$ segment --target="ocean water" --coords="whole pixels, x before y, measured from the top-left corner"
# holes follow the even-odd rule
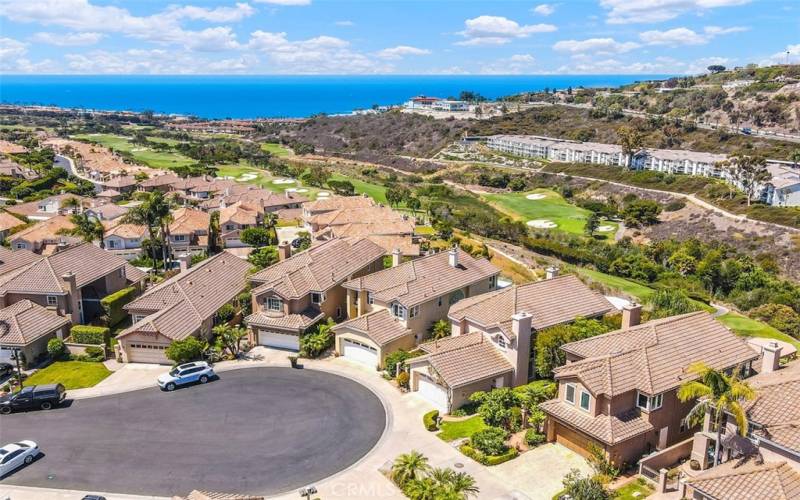
[[[163,113],[192,115],[209,118],[305,117],[318,113],[345,113],[375,105],[399,104],[416,95],[443,97],[457,96],[462,90],[477,92],[489,98],[495,98],[516,93],[551,88],[616,86],[642,80],[664,78],[666,75],[565,75],[497,76],[445,75],[437,76],[116,76],[28,75],[0,75],[0,102],[8,104],[30,104],[105,110],[153,111]]]

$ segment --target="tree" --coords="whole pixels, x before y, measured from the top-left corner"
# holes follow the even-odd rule
[[[633,227],[638,227],[642,225],[651,225],[658,223],[658,217],[662,210],[661,205],[652,200],[640,199],[636,199],[627,204],[621,213],[626,224]]]
[[[70,215],[70,221],[74,227],[70,228],[66,228],[59,230],[59,234],[64,234],[79,237],[85,242],[92,243],[99,240],[99,246],[104,249],[105,245],[103,240],[105,229],[101,222],[90,217],[85,212],[82,213]]]
[[[167,268],[168,262],[168,258],[171,254],[169,247],[169,231],[168,226],[172,219],[170,204],[161,191],[156,191],[149,194],[140,205],[134,207],[125,214],[121,221],[125,223],[139,225],[147,227],[149,238],[154,242],[158,237],[162,243],[161,247],[165,271]],[[152,255],[154,266],[157,259],[157,254]],[[151,249],[155,250],[158,247],[152,244]]]
[[[718,73],[725,71],[726,67],[722,65],[711,65],[707,67],[708,71],[715,74]]]
[[[403,202],[403,200],[410,196],[410,192],[406,189],[401,187],[391,187],[386,190],[385,195],[388,203],[393,207],[398,205]]]
[[[247,245],[258,248],[266,246],[270,244],[272,240],[270,232],[268,229],[261,227],[249,227],[240,232],[240,241]]]
[[[236,358],[240,353],[242,349],[242,340],[246,338],[247,334],[245,329],[237,326],[235,327],[225,324],[214,326],[213,331],[215,335],[215,346],[223,353],[228,352],[231,358]]]
[[[741,152],[733,153],[726,161],[720,163],[726,170],[731,178],[744,192],[747,198],[747,205],[751,206],[751,201],[760,185],[765,182],[770,180],[771,176],[766,167],[766,160],[763,156],[757,155],[752,156]]]
[[[593,212],[589,216],[586,221],[584,231],[587,236],[592,237],[599,226],[599,215]]]
[[[506,452],[508,448],[505,443],[508,435],[507,431],[498,427],[489,427],[473,434],[470,438],[470,445],[485,455],[500,455]]]
[[[439,320],[434,322],[430,329],[429,333],[431,338],[435,340],[441,339],[447,337],[451,335],[451,327],[450,323],[445,320]]]
[[[278,262],[279,258],[276,246],[266,246],[264,247],[254,249],[249,255],[247,259],[249,262],[259,270],[266,268]]]
[[[800,314],[796,312],[790,307],[784,304],[768,303],[753,309],[748,313],[751,317],[765,322],[784,333],[788,334],[796,338],[800,338]]]
[[[300,337],[300,351],[302,356],[310,358],[316,358],[332,346],[334,341],[334,336],[331,330],[335,323],[332,318],[328,318],[327,322],[318,324],[315,331],[306,333]]]
[[[421,202],[418,198],[413,196],[409,196],[406,201],[406,204],[408,208],[414,212],[418,211],[419,210],[421,206]]]
[[[796,169],[800,164],[800,149],[794,149],[789,158],[791,162],[792,161],[793,165]]]
[[[536,370],[540,377],[551,378],[553,370],[566,362],[565,353],[561,350],[561,346],[567,343],[595,336],[609,331],[609,326],[596,320],[590,319],[578,318],[570,325],[565,324],[553,326],[539,331],[536,337],[535,353],[536,357]]]
[[[638,152],[643,147],[643,135],[638,130],[628,126],[622,126],[617,129],[617,133],[623,154],[626,155],[626,166],[630,168],[634,154]]]
[[[646,299],[648,305],[652,306],[651,319],[658,319],[687,313],[699,310],[690,300],[686,294],[681,290],[672,288],[666,288],[656,291]]]
[[[310,186],[323,187],[330,179],[332,175],[331,171],[328,168],[321,165],[312,165],[306,173],[302,177],[303,181]]]
[[[176,364],[180,364],[200,359],[206,347],[204,343],[194,336],[190,336],[185,339],[172,342],[165,350],[165,356]]]
[[[57,338],[53,338],[48,341],[47,346],[47,350],[48,354],[52,359],[56,360],[61,359],[64,355],[66,351],[66,347],[63,340]]]
[[[355,194],[355,190],[354,186],[352,182],[348,180],[339,181],[335,180],[329,180],[327,183],[330,188],[335,192],[333,193],[343,196],[351,196]]]
[[[613,497],[611,493],[602,483],[598,478],[590,476],[582,476],[578,469],[573,469],[563,478],[562,482],[564,489],[563,493],[573,499],[578,500],[609,500]]]
[[[714,457],[714,466],[718,465],[722,428],[724,424],[723,420],[726,415],[731,415],[736,421],[739,433],[744,437],[748,432],[748,419],[741,403],[755,399],[755,392],[746,381],[739,380],[741,370],[737,369],[732,375],[727,375],[723,372],[712,368],[701,362],[689,366],[686,372],[699,378],[682,383],[678,390],[677,395],[681,402],[695,401],[694,405],[685,418],[690,427],[700,424],[707,412],[711,414],[711,419],[716,430],[716,437]]]
[[[520,399],[517,393],[506,387],[507,388],[499,388],[489,391],[478,391],[469,396],[469,400],[479,404],[477,412],[483,419],[487,425],[509,429],[512,427],[512,408],[520,407]]]
[[[399,455],[395,460],[391,469],[391,478],[398,486],[402,488],[410,481],[420,479],[431,470],[428,463],[428,459],[418,451],[414,450],[409,453]]]

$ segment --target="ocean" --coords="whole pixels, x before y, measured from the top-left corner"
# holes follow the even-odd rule
[[[643,80],[665,78],[665,75],[562,75],[494,76],[450,75],[432,76],[149,76],[0,75],[0,102],[7,104],[29,104],[117,111],[153,111],[159,113],[192,115],[207,118],[305,117],[319,113],[345,113],[378,105],[399,104],[416,95],[426,95],[444,98],[457,95],[463,90],[476,92],[490,99],[522,92],[556,88],[616,86]]]

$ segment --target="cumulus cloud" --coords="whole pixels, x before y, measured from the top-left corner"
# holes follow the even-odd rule
[[[800,63],[800,43],[797,44],[787,45],[785,49],[779,52],[775,53],[761,61],[760,64],[763,65],[786,64],[787,62],[796,64]]]
[[[688,28],[682,27],[664,31],[652,30],[641,33],[640,38],[643,42],[649,45],[667,45],[671,46],[690,45],[701,45],[707,43],[717,36],[744,31],[748,28],[741,27],[733,27],[725,28],[714,26],[706,26],[701,34]]]
[[[486,45],[500,45],[508,43],[514,39],[525,38],[533,34],[556,31],[556,26],[548,24],[522,25],[505,17],[484,15],[464,21],[466,29],[458,33],[467,39],[456,43],[463,46]]]
[[[31,36],[31,40],[38,43],[60,46],[86,46],[95,44],[106,36],[101,33],[92,32],[74,33],[62,33],[38,32]]]
[[[194,20],[200,20],[210,22],[216,22],[225,23],[239,21],[254,14],[256,10],[247,3],[237,3],[235,7],[225,7],[207,8],[188,5],[186,6],[173,6],[169,7],[165,14],[173,16],[178,19],[183,18]]]
[[[506,58],[502,58],[485,65],[481,69],[481,74],[494,74],[498,75],[507,74],[524,74],[531,73],[534,67],[536,60],[531,54],[516,54]]]
[[[622,0],[601,0],[599,5],[608,10],[607,23],[615,24],[654,23],[673,19],[688,12],[700,12],[716,8],[747,4],[751,0]]]
[[[556,6],[552,4],[540,4],[535,7],[531,11],[535,13],[544,16],[548,16],[554,13],[556,9]]]
[[[27,50],[27,44],[11,38],[5,37],[0,37],[0,60],[8,60],[20,57],[26,54]]]
[[[553,45],[553,49],[560,52],[566,52],[575,54],[590,53],[604,55],[628,52],[641,46],[635,42],[619,42],[611,38],[592,38],[584,40],[565,40],[557,42]]]
[[[411,46],[402,45],[384,49],[377,53],[378,57],[385,59],[392,59],[394,60],[401,59],[406,56],[410,56],[427,55],[431,53],[431,51],[427,49],[423,49]]]

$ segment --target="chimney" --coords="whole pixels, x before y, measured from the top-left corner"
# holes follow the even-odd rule
[[[62,275],[62,281],[65,283],[68,294],[69,295],[65,298],[69,309],[64,311],[65,315],[69,316],[73,324],[78,324],[81,322],[80,313],[78,306],[78,301],[80,300],[75,273],[70,271]]]
[[[278,251],[279,261],[285,260],[291,257],[291,246],[288,241],[284,241],[278,244]]]
[[[402,258],[402,252],[399,248],[395,248],[392,252],[392,267],[396,267],[400,265]]]
[[[191,265],[191,256],[188,254],[183,254],[178,257],[180,272],[183,272],[189,269]]]
[[[452,267],[457,268],[459,264],[458,259],[458,250],[455,246],[454,248],[450,249],[448,253],[449,253],[449,265]]]
[[[770,342],[762,348],[762,358],[761,373],[770,373],[778,370],[780,362],[782,347],[776,342]]]
[[[557,277],[559,273],[559,268],[555,266],[550,266],[546,268],[546,279],[549,280],[553,279]]]
[[[516,337],[516,350],[515,355],[516,359],[510,359],[515,366],[513,386],[527,384],[529,375],[528,371],[530,358],[531,346],[532,315],[526,312],[522,311],[512,315],[512,332]],[[509,352],[514,353],[513,349]]]
[[[622,322],[622,329],[627,329],[639,325],[641,320],[641,314],[642,306],[633,302],[624,306],[623,305]]]

